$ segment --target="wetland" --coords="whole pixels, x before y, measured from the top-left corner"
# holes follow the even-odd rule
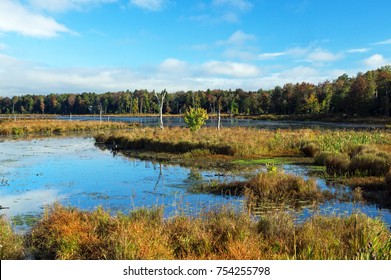
[[[387,130],[363,130],[351,129],[333,130],[291,127],[267,129],[235,127],[222,129],[204,128],[194,133],[185,128],[174,126],[163,130],[151,127],[127,125],[118,128],[112,129],[99,127],[85,134],[55,133],[51,131],[38,135],[32,132],[21,135],[17,138],[3,137],[0,146],[0,202],[4,233],[24,244],[19,254],[13,255],[2,248],[2,258],[47,258],[76,259],[159,258],[189,259],[194,258],[218,259],[223,258],[301,258],[305,259],[324,258],[389,258],[391,253],[388,239],[391,220],[388,179],[390,134]],[[353,218],[356,225],[351,234],[363,237],[361,241],[351,245],[351,237],[346,239],[350,252],[318,248],[318,240],[308,240],[308,227],[316,225],[320,229],[331,223],[340,228],[334,233],[333,242],[341,238],[342,224],[349,225]],[[111,227],[120,225],[121,235],[127,245],[116,253],[84,251],[83,242],[93,242],[89,238],[81,236],[80,230],[87,232],[92,225],[94,238],[106,244],[119,233]],[[375,156],[369,160],[378,168],[382,163],[383,171],[375,174],[362,163],[368,152]],[[156,251],[146,254],[142,237],[157,241]],[[128,231],[139,223],[145,235],[136,240]],[[296,238],[292,244],[291,234],[303,234],[301,253]],[[248,241],[257,244],[257,253],[244,250]],[[367,243],[375,241],[377,247],[363,250]],[[104,232],[95,232],[94,223],[98,223]],[[338,162],[339,157],[349,157],[349,163]],[[271,246],[264,255],[258,249]],[[323,152],[321,165],[316,159]],[[369,221],[377,225],[367,229]],[[234,256],[234,247],[242,252]],[[68,228],[58,228],[64,221]],[[358,231],[357,226],[361,222],[364,228]],[[192,236],[192,231],[199,233],[199,237]],[[341,165],[346,169],[339,173]],[[283,231],[287,236],[278,236]],[[226,239],[219,241],[226,234]]]

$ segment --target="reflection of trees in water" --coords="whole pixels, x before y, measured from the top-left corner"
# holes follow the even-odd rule
[[[4,178],[1,178],[0,182],[0,186],[9,186],[8,180]],[[3,207],[1,204],[0,206],[0,210],[7,209],[9,209],[9,207]]]
[[[162,169],[162,165],[161,163],[157,163],[159,164],[159,174],[158,178],[154,187],[154,190],[155,192],[158,186],[160,181],[161,181],[161,185],[164,186],[164,177]],[[156,166],[153,167],[156,169]]]
[[[3,178],[0,180],[0,186],[9,186],[9,183],[7,179]]]

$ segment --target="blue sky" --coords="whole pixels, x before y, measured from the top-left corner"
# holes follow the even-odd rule
[[[203,0],[0,0],[0,96],[10,96],[30,93],[39,94],[93,91],[99,93],[110,91],[144,89],[160,91],[165,88],[170,92],[182,90],[231,89],[241,88],[247,90],[269,89],[290,82],[294,83],[303,81],[315,83],[334,79],[345,73],[351,75],[380,67],[391,63],[391,21],[389,17],[391,1],[373,0]]]

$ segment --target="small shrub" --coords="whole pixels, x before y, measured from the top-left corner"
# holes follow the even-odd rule
[[[201,128],[201,126],[205,124],[205,121],[209,118],[205,109],[201,108],[189,108],[186,112],[184,116],[184,120],[185,122],[189,127],[192,132],[193,132]]]

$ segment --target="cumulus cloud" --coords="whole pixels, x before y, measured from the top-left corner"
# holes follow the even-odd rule
[[[146,10],[153,11],[157,11],[161,10],[164,6],[166,1],[164,0],[130,0],[130,3],[135,6]]]
[[[165,75],[180,74],[182,75],[187,72],[190,66],[184,61],[172,58],[169,58],[165,60],[158,66],[158,69],[160,73]]]
[[[341,56],[338,54],[334,54],[332,53],[319,48],[315,50],[308,55],[307,59],[314,62],[330,62],[338,60]]]
[[[256,80],[260,73],[260,69],[254,65],[227,61],[209,61],[202,63],[193,64],[173,58],[168,58],[155,67],[123,68],[108,67],[84,68],[57,68],[45,67],[40,64],[29,63],[12,57],[0,54],[0,96],[6,96],[19,95],[28,93],[45,94],[56,92],[60,93],[92,91],[97,92],[116,91],[130,89],[146,88],[150,90],[161,90],[165,88],[170,91],[207,89],[208,88],[230,88],[234,86],[249,89],[256,89]]]
[[[223,41],[219,41],[218,44],[222,44],[231,45],[233,44],[238,45],[242,45],[248,42],[248,41],[252,41],[256,40],[256,36],[255,35],[246,33],[241,30],[236,30],[227,40]]]
[[[59,23],[51,17],[44,16],[38,13],[31,11],[24,6],[19,3],[19,2],[7,0],[2,0],[0,3],[0,31],[5,32],[15,32],[26,36],[37,37],[53,37],[58,35],[61,33],[72,33],[67,27]]]
[[[377,68],[388,64],[390,63],[390,61],[384,58],[383,55],[379,54],[375,54],[370,57],[364,60],[364,64],[369,67],[373,68]]]
[[[261,68],[254,64],[212,60],[201,63],[192,63],[174,58],[167,58],[156,66],[143,66],[136,68],[104,67],[85,68],[54,68],[36,63],[31,63],[8,56],[0,54],[0,96],[7,96],[19,95],[29,93],[37,94],[62,93],[68,93],[95,92],[100,93],[109,91],[132,90],[142,88],[159,91],[166,89],[170,92],[185,90],[205,90],[209,88],[230,89],[241,88],[245,90],[257,90],[261,88],[268,89],[288,83],[305,82],[316,83],[335,78],[337,73],[319,68],[300,66],[285,69],[281,71]]]
[[[259,75],[260,71],[259,70],[256,66],[248,64],[243,63],[231,62],[211,61],[203,64],[202,69],[206,71],[208,73],[215,75],[221,75],[235,77],[253,77]]]

